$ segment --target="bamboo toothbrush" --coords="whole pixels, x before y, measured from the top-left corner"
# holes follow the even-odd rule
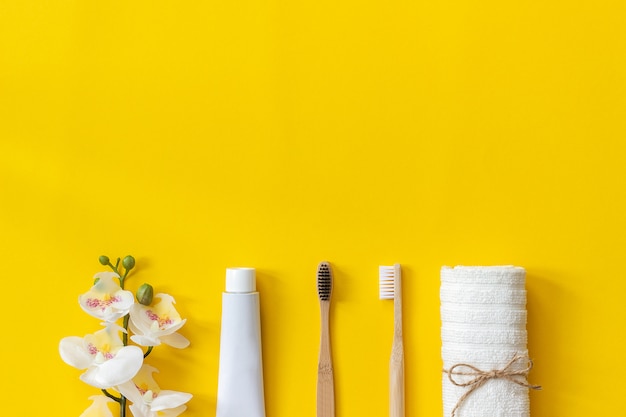
[[[317,393],[317,417],[335,417],[334,388],[333,371],[330,344],[329,319],[330,301],[332,290],[332,275],[329,262],[321,262],[318,267],[317,274],[317,280],[318,294],[320,302],[321,316],[321,335],[318,370]]]
[[[379,266],[379,295],[380,299],[394,299],[394,332],[391,356],[390,361],[390,417],[404,417],[405,413],[404,361],[404,354],[402,328],[402,302],[401,269],[399,263],[392,266]]]

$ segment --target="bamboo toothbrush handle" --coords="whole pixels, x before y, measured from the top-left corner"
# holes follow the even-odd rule
[[[400,265],[395,263],[394,267],[395,271],[394,288],[394,337],[390,362],[390,417],[405,417],[405,394],[404,361],[403,333],[402,328],[402,283]]]
[[[404,360],[402,356],[398,357],[392,356],[390,367],[390,417],[405,417],[405,398],[404,375]]]
[[[329,330],[329,313],[330,301],[321,301],[321,334],[320,351],[318,371],[317,392],[317,417],[334,417],[335,415],[333,370],[331,356]]]

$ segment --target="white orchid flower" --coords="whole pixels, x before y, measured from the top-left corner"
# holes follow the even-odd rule
[[[142,368],[132,380],[119,385],[117,389],[121,394],[130,400],[133,404],[129,407],[134,417],[176,417],[188,408],[184,404],[192,398],[192,394],[168,390],[161,390],[156,382],[152,377],[152,373],[159,371],[150,365],[144,364]]]
[[[83,338],[74,336],[63,338],[60,342],[59,347],[60,355],[64,362],[81,370],[87,369],[80,377],[82,381],[97,388],[104,389],[116,386],[130,380],[137,374],[143,363],[143,351],[138,346],[124,346],[119,334],[121,327],[111,323],[105,328],[92,334],[87,335]]]
[[[92,405],[85,410],[79,417],[113,417],[112,413],[108,407],[107,404],[115,401],[112,399],[103,395],[95,395],[88,398],[93,401]]]
[[[120,276],[114,272],[100,272],[93,277],[98,280],[89,291],[79,297],[79,303],[82,309],[89,314],[108,323],[113,322],[127,314],[134,303],[134,296],[132,292],[123,290],[115,280]]]
[[[179,329],[185,324],[186,319],[182,319],[174,307],[175,301],[172,296],[165,294],[156,294],[153,300],[159,300],[151,305],[147,306],[137,303],[132,306],[130,310],[130,328],[134,334],[131,338],[137,344],[143,346],[156,346],[162,343],[169,345],[176,348],[184,348],[188,346],[190,342],[183,336],[176,332]]]

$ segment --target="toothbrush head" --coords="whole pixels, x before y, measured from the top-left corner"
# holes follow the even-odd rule
[[[317,274],[317,278],[318,296],[321,301],[326,301],[330,300],[332,289],[332,275],[329,262],[321,262],[318,266]]]
[[[379,297],[381,300],[388,299],[394,299],[395,291],[395,285],[396,265],[392,266],[379,266]]]

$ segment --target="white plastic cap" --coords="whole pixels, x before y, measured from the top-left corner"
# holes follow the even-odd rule
[[[226,273],[226,286],[225,291],[229,293],[250,293],[256,291],[255,270],[254,268],[227,268]]]

